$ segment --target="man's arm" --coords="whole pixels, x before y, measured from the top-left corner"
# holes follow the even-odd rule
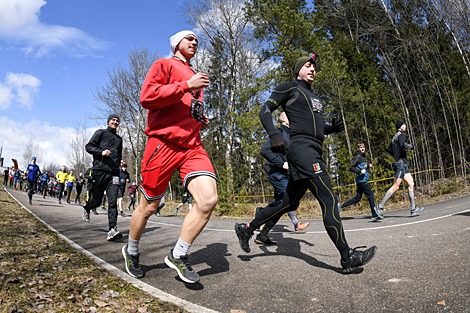
[[[259,115],[259,117],[270,138],[271,149],[275,152],[285,153],[286,148],[286,144],[283,140],[281,136],[275,127],[272,118],[272,112],[288,100],[290,94],[289,90],[293,88],[292,82],[281,83],[281,84],[277,86],[263,106],[261,108]]]
[[[97,130],[90,139],[88,143],[86,144],[85,148],[88,153],[94,155],[102,155],[102,151],[103,151],[99,146],[101,139],[101,135],[103,131],[104,130]]]
[[[355,154],[351,162],[351,164],[349,170],[354,173],[359,174],[361,173],[361,170],[356,167],[358,164],[359,155],[357,154]]]
[[[272,152],[270,143],[270,138],[267,138],[261,149],[260,154],[267,160],[271,163],[280,168],[283,168],[284,162],[278,155],[277,153]]]
[[[209,85],[209,80],[206,74],[202,73],[198,73],[192,76],[188,81],[169,83],[168,62],[171,62],[167,59],[158,59],[151,67],[142,86],[140,99],[142,106],[146,109],[159,109],[171,105],[179,100],[187,93],[193,90],[201,89]]]
[[[398,138],[399,145],[401,150],[415,149],[413,148],[415,147],[411,144],[408,144],[406,141],[406,137],[404,133],[401,133],[399,137]]]
[[[345,130],[344,124],[342,119],[340,118],[336,118],[336,117],[332,119],[332,124],[330,125],[326,123],[324,123],[324,134],[327,135],[331,134],[335,132],[341,132]]]

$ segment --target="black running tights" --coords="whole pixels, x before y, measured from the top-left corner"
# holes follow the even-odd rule
[[[269,205],[260,212],[250,224],[249,229],[251,233],[260,226],[271,220],[276,223],[284,213],[298,209],[300,200],[306,192],[308,188],[319,202],[321,207],[323,217],[323,221],[326,231],[338,250],[349,249],[344,233],[343,227],[338,209],[338,200],[333,191],[329,177],[327,175],[294,181],[290,177],[287,190],[281,201],[277,201]]]

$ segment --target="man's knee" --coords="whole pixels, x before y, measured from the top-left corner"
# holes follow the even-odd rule
[[[160,202],[160,200],[149,202],[144,198],[143,199],[137,208],[137,210],[142,212],[142,213],[145,217],[149,217],[157,211],[157,208]]]
[[[218,197],[217,194],[212,194],[212,195],[198,199],[200,200],[196,202],[198,210],[201,210],[202,212],[211,213],[215,207],[218,201]]]

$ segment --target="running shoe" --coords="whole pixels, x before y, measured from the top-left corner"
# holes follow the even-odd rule
[[[61,204],[61,201],[59,199],[59,204]]]
[[[380,219],[379,216],[372,216],[371,219],[374,220],[379,220]]]
[[[91,222],[90,221],[90,212],[88,212],[84,207],[83,211],[82,216],[83,221],[87,223]]]
[[[188,260],[188,255],[184,255],[179,258],[173,258],[173,248],[169,254],[169,255],[165,257],[165,263],[171,268],[175,269],[181,279],[185,282],[190,283],[194,283],[198,282],[200,278],[198,274],[191,266]]]
[[[251,250],[249,246],[249,241],[252,235],[247,234],[247,225],[244,223],[236,223],[235,226],[235,231],[237,236],[239,240],[239,243],[241,248],[244,252],[249,253]]]
[[[305,223],[299,222],[295,228],[296,233],[297,231],[301,231],[308,227],[310,224],[310,222]]]
[[[374,217],[375,215],[380,219],[384,219],[383,213],[383,209],[382,211],[379,207],[379,209],[376,207],[373,208],[373,209],[375,213]]]
[[[413,216],[417,215],[423,211],[424,209],[424,207],[415,207],[415,210],[411,210],[410,212],[411,216]]]
[[[118,240],[122,238],[122,233],[120,233],[117,229],[117,227],[113,227],[108,233],[107,236],[107,241],[113,241]]]
[[[129,275],[130,275],[134,277],[139,278],[143,277],[143,271],[141,268],[139,261],[139,254],[135,255],[129,255],[127,249],[127,245],[124,245],[122,249],[122,253],[124,257],[125,261],[126,269]]]
[[[121,210],[120,216],[124,217],[125,216],[127,215],[122,211]]]
[[[363,247],[359,247],[352,249],[350,249],[349,254],[350,259],[345,261],[341,260],[341,265],[343,269],[343,273],[350,273],[355,269],[360,267],[368,263],[374,256],[377,250],[377,246],[372,246],[372,247],[364,251],[359,251],[355,249],[361,248],[365,248],[365,246]]]
[[[101,209],[105,211],[107,210],[105,206],[102,206]]]
[[[94,215],[99,215],[99,213],[98,213],[96,208],[94,208],[90,210],[92,211]]]
[[[160,212],[157,212],[154,214],[158,217],[160,217],[161,216]]]
[[[267,236],[261,233],[259,233],[254,241],[255,241],[256,244],[263,244],[267,246],[272,246],[277,245],[277,243],[273,241]]]

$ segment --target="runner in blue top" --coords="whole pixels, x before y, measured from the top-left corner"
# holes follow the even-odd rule
[[[47,192],[48,184],[50,180],[50,178],[47,172],[43,174],[42,173],[41,180],[41,191],[43,194],[43,198],[45,198]]]
[[[28,195],[29,199],[29,204],[32,205],[32,198],[33,194],[36,189],[36,186],[38,178],[41,174],[40,168],[39,167],[36,163],[36,157],[32,157],[32,159],[31,164],[28,165],[26,170],[27,178]]]
[[[343,208],[361,201],[363,193],[368,199],[372,214],[372,219],[374,220],[383,219],[383,214],[377,208],[375,204],[375,199],[374,194],[368,182],[369,180],[369,169],[373,168],[372,164],[367,162],[365,150],[365,144],[361,142],[357,145],[358,148],[351,162],[350,170],[356,174],[356,181],[357,187],[356,196],[343,204],[339,204],[340,213]]]

